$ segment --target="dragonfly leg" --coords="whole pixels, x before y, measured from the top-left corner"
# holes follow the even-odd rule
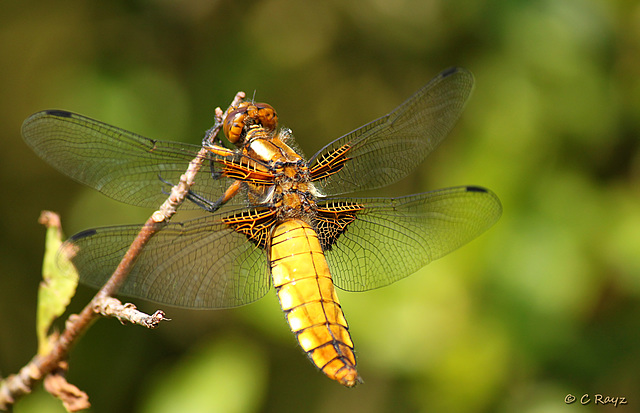
[[[216,144],[204,144],[204,141],[203,143],[205,148],[211,152],[217,155],[226,157],[235,155],[236,153],[235,151]]]
[[[202,141],[203,146],[207,147],[222,143],[221,139],[217,137],[218,133],[222,127],[222,122],[216,118],[214,125],[210,129],[205,132],[205,136]]]
[[[220,208],[234,196],[236,195],[241,186],[242,182],[240,181],[234,181],[218,200],[213,202],[202,196],[190,190],[187,195],[186,198],[192,202],[206,211],[211,213],[215,212]]]
[[[236,180],[231,184],[218,200],[214,202],[214,205],[219,205],[216,209],[220,207],[230,200],[233,197],[237,194],[242,185],[242,181]]]
[[[206,211],[211,212],[215,212],[226,202],[231,198],[229,197],[225,199],[224,195],[220,197],[217,201],[213,202],[203,196],[198,194],[190,189],[186,194],[186,199],[190,201]],[[174,184],[158,175],[159,180],[169,186],[174,186]],[[162,192],[167,195],[170,195],[170,192],[163,188]],[[225,194],[229,191],[227,190]]]
[[[186,199],[187,199],[198,206],[206,211],[210,212],[214,212],[218,210],[222,205],[221,203],[217,202],[213,202],[202,196],[190,190],[187,194]]]
[[[211,177],[215,180],[219,179],[223,176],[222,172],[216,171],[215,168],[215,160],[211,159],[210,162],[210,167]]]

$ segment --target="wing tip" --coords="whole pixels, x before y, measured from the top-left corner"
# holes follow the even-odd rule
[[[469,82],[473,85],[474,81],[474,77],[472,72],[462,67],[458,66],[454,66],[448,68],[444,70],[439,74],[439,78],[442,79],[448,78],[455,75],[460,75],[464,77],[464,78],[468,78],[468,82]]]
[[[483,187],[472,185],[468,186],[466,186],[466,191],[468,192],[472,192],[489,193],[489,190]]]
[[[95,235],[98,231],[95,229],[87,229],[75,234],[68,239],[67,242],[74,242],[79,240],[85,238]]]
[[[444,78],[449,76],[460,71],[461,69],[460,67],[454,66],[452,67],[450,67],[441,72],[441,76]]]
[[[47,115],[61,117],[70,118],[72,115],[72,113],[68,111],[55,109],[51,109],[53,110],[46,110],[43,112]]]

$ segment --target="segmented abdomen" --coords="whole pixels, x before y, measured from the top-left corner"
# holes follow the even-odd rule
[[[324,374],[350,388],[360,381],[356,368],[356,362],[351,338],[348,331],[348,326],[337,297],[326,260],[315,231],[306,223],[300,220],[292,219],[278,225],[272,235],[270,254],[271,272],[280,303],[291,329],[295,334],[301,346],[315,365],[322,370]]]

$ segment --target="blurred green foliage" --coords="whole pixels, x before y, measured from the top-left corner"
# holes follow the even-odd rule
[[[45,253],[43,258],[42,279],[38,292],[36,331],[38,342],[38,354],[43,356],[51,352],[51,341],[49,335],[50,328],[54,321],[63,314],[75,294],[78,282],[78,274],[71,262],[63,259],[55,259],[58,257],[63,258],[59,254],[60,248],[64,240],[58,216],[47,212],[42,214],[39,220],[47,228],[45,239]]]
[[[598,411],[593,394],[628,397],[628,409],[636,409],[640,394],[640,3],[620,0],[464,1],[429,0],[300,2],[289,0],[230,2],[200,0],[21,2],[8,0],[0,12],[0,124],[3,145],[0,174],[4,196],[0,206],[0,374],[16,373],[37,351],[34,325],[44,232],[36,221],[41,209],[60,211],[67,234],[91,227],[144,221],[149,212],[116,203],[61,176],[30,152],[19,136],[21,122],[31,113],[48,107],[72,110],[153,138],[198,142],[212,122],[214,106],[226,106],[238,89],[273,105],[309,156],[334,138],[390,110],[445,67],[458,64],[475,72],[477,87],[457,129],[414,175],[377,195],[401,195],[460,184],[485,185],[497,193],[505,206],[501,221],[478,240],[393,286],[365,293],[339,294],[354,338],[364,384],[348,391],[315,371],[297,347],[272,294],[252,305],[235,310],[204,312],[165,308],[173,321],[152,332],[105,319],[94,325],[71,354],[69,380],[90,394],[94,412],[146,412],[179,407],[193,411],[419,412],[562,411],[566,394],[590,394],[592,402],[580,411]],[[58,402],[39,390],[16,405],[16,412],[54,412],[62,410]],[[82,287],[71,306],[77,312],[93,292]],[[151,312],[155,305],[136,302]]]

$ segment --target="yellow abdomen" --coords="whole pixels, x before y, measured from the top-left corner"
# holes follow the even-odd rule
[[[295,333],[300,345],[315,365],[322,370],[324,374],[350,388],[360,381],[356,368],[356,362],[351,338],[348,331],[348,326],[339,303],[326,260],[315,231],[306,223],[300,220],[292,219],[279,224],[273,232],[270,253],[271,272],[280,303],[291,329]]]

